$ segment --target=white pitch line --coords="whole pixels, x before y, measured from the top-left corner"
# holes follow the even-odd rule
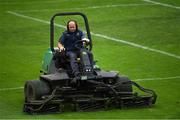
[[[179,57],[178,55],[167,52],[160,50],[152,48],[145,46],[135,43],[119,39],[111,37],[104,35],[91,32],[91,34],[97,37],[99,37],[113,41],[119,42],[125,44],[138,48],[144,49],[150,51],[162,54],[168,56],[173,57],[177,59],[180,59],[180,55]],[[14,12],[10,11],[7,11],[7,13],[17,16],[28,19],[36,21],[47,24],[51,24],[49,23],[51,22],[43,20],[36,18],[28,16]],[[62,28],[66,28],[65,26],[58,24],[54,24],[57,26]]]
[[[145,46],[135,43],[123,40],[111,37],[105,36],[106,35],[92,33],[92,35],[100,37],[106,39],[113,41],[119,42],[122,43],[127,44],[131,46],[144,49],[150,51],[162,54],[168,56],[173,57],[179,59],[180,59],[180,56],[167,52],[160,50],[152,48]]]
[[[56,4],[61,2],[69,2],[69,1],[73,1],[73,0],[56,0],[56,1],[55,0],[50,0],[50,1],[26,1],[26,2],[24,2],[22,1],[22,2],[12,2],[11,0],[10,2],[0,2],[0,5],[50,4],[49,3],[56,3]],[[76,1],[74,0],[74,1]]]
[[[15,90],[23,89],[25,87],[14,87],[12,88],[1,88],[0,91],[4,91]]]
[[[68,8],[64,9],[45,9],[31,10],[22,10],[24,11],[18,10],[14,10],[12,11],[24,13],[33,12],[48,12],[52,11],[65,10],[75,10],[88,9],[92,9],[107,8],[122,7],[126,7],[141,6],[152,6],[156,4],[117,4],[115,5],[106,5],[96,6],[92,6],[88,7],[90,6],[84,7],[72,8],[70,8],[66,9]]]
[[[143,1],[155,4],[167,7],[178,9],[180,9],[180,7],[178,6],[176,6],[168,4],[163,3],[150,0],[141,0]]]
[[[16,16],[17,16],[28,19],[35,21],[42,22],[40,23],[50,24],[50,22],[48,21],[43,20],[36,18],[28,16],[23,15],[15,12],[9,11],[7,11],[7,13],[12,14]],[[65,29],[66,27],[62,25],[56,24],[54,25]]]
[[[160,78],[151,78],[137,79],[132,80],[134,81],[148,81],[161,80],[166,80],[175,79],[179,79],[180,77],[180,76],[175,76],[173,77]]]
[[[149,81],[162,80],[169,80],[176,79],[180,79],[180,76],[176,76],[172,77],[160,78],[149,78],[139,79],[135,79],[132,81],[138,82],[145,81]],[[12,88],[1,88],[0,91],[5,91],[18,90],[25,88],[23,87],[14,87]]]

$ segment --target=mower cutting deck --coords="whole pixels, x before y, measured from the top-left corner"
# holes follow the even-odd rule
[[[156,95],[154,91],[149,89],[146,89],[134,82],[125,77],[120,76],[118,72],[112,71],[104,71],[97,67],[96,63],[93,59],[93,54],[91,53],[92,47],[92,42],[88,22],[87,18],[84,14],[77,12],[69,13],[59,13],[54,15],[51,19],[51,23],[50,27],[51,29],[50,44],[50,48],[46,53],[44,58],[41,72],[43,73],[38,80],[32,80],[25,83],[24,91],[25,95],[25,101],[23,111],[31,114],[46,113],[62,112],[67,110],[82,111],[91,111],[99,109],[106,109],[114,107],[117,108],[131,107],[146,106],[150,106],[156,102]],[[54,48],[54,21],[55,17],[60,16],[65,16],[68,15],[79,15],[83,17],[85,24],[88,39],[90,40],[89,47],[84,45],[79,48],[79,44],[87,41],[77,41],[75,44],[76,48],[79,49],[80,53],[78,63],[80,71],[81,72],[79,77],[75,77],[72,72],[68,58],[66,55]],[[136,92],[133,91],[133,86],[137,87],[141,91],[145,93],[140,95]]]

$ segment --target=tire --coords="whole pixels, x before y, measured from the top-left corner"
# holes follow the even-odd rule
[[[132,83],[131,83],[129,78],[127,77],[119,77],[116,79],[116,83],[120,83],[120,85],[115,89],[119,92],[132,92],[133,91],[132,88]]]
[[[34,80],[30,81],[27,81],[25,84],[24,91],[25,97],[25,101],[29,102],[33,100],[41,100],[42,98],[42,96],[47,95],[49,95],[51,90],[50,89],[50,88],[46,82],[38,80]]]

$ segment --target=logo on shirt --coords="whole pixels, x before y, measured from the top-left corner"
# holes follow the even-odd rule
[[[80,35],[79,32],[75,35],[79,36]]]

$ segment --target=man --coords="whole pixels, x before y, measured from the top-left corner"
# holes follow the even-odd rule
[[[79,52],[75,47],[75,42],[81,40],[86,40],[86,42],[89,42],[89,40],[85,38],[85,36],[82,31],[78,29],[78,26],[76,21],[72,20],[70,20],[69,22],[68,20],[67,26],[67,30],[64,32],[63,33],[59,40],[58,45],[58,49],[59,47],[60,52],[65,51],[66,51],[66,55],[70,58],[70,64],[73,71],[73,73],[75,76],[79,76],[80,74],[78,65],[76,60],[77,58],[77,54],[78,56]]]

